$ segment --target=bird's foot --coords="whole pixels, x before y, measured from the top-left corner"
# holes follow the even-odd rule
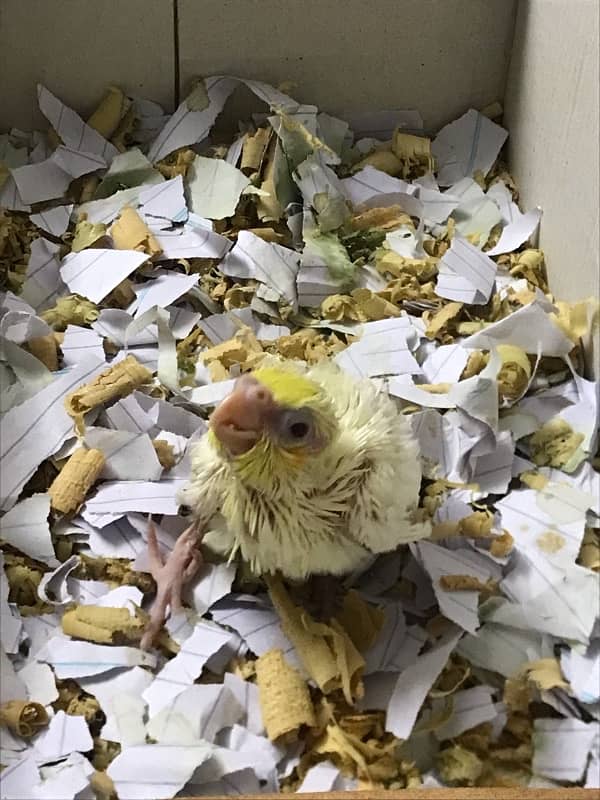
[[[302,604],[314,619],[319,622],[328,622],[342,610],[345,593],[343,585],[337,577],[330,575],[312,575],[303,588],[303,597]]]
[[[155,527],[150,519],[147,544],[150,564],[150,571],[156,582],[157,587],[156,596],[150,611],[148,624],[141,640],[141,649],[148,650],[167,617],[167,606],[173,612],[182,609],[182,587],[195,575],[202,563],[202,557],[198,547],[200,538],[197,525],[193,524],[180,534],[168,558],[164,562],[158,546]]]

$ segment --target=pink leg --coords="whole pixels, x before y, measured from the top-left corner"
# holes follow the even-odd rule
[[[148,650],[163,624],[167,615],[167,607],[176,612],[182,608],[181,596],[184,583],[192,578],[202,563],[202,557],[197,548],[201,537],[195,523],[187,528],[179,537],[172,551],[164,563],[160,554],[154,524],[150,518],[147,542],[151,573],[157,583],[157,593],[151,609],[149,622],[141,641],[142,649]]]

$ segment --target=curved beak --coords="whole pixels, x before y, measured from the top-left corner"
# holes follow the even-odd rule
[[[258,442],[264,430],[267,421],[275,409],[275,401],[270,391],[250,376],[242,376],[237,382],[232,392],[215,410],[210,419],[210,425],[216,437],[231,455],[237,456],[247,452]]]

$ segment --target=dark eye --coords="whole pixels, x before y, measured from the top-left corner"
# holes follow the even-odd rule
[[[309,425],[304,422],[293,422],[289,427],[289,432],[291,436],[295,439],[304,439],[308,434],[310,430]]]
[[[312,413],[307,409],[285,409],[278,418],[276,424],[277,435],[279,439],[284,446],[290,446],[305,445],[314,437],[315,429]]]

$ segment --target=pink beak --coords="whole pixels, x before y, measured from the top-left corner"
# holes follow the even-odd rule
[[[242,376],[236,384],[232,392],[215,410],[210,419],[210,425],[217,438],[231,455],[237,456],[249,451],[260,439],[267,421],[275,407],[275,401],[270,391],[250,376]]]

